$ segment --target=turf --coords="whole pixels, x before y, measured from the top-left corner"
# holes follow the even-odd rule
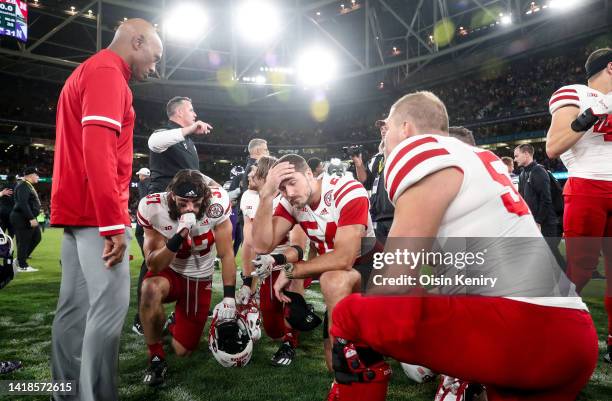
[[[332,380],[324,367],[321,330],[303,335],[296,359],[290,368],[272,368],[267,361],[278,345],[265,337],[256,344],[254,355],[248,366],[240,369],[226,369],[217,364],[208,350],[205,335],[198,350],[190,358],[180,359],[169,353],[169,378],[165,387],[158,390],[151,390],[141,384],[146,362],[146,349],[142,338],[132,333],[130,329],[135,309],[135,295],[133,295],[121,342],[120,361],[120,399],[125,401],[146,400],[175,401],[198,400],[231,401],[274,400],[310,401],[323,399]],[[59,288],[60,274],[59,257],[61,230],[49,228],[43,235],[43,241],[34,253],[30,262],[40,272],[19,274],[6,288],[0,291],[0,360],[20,359],[25,367],[13,374],[2,376],[2,380],[50,380],[49,364],[51,329]],[[397,364],[393,364],[395,371],[387,400],[434,400],[435,387],[433,383],[420,385],[412,383],[405,377]],[[612,367],[601,360],[589,384],[580,395],[579,400],[603,401],[612,399]],[[601,353],[605,350],[606,317],[603,305],[603,281],[593,281],[584,293],[598,329]],[[135,257],[131,264],[133,294],[142,258],[134,240],[131,252]],[[315,290],[308,290],[307,297],[320,312],[323,307],[321,295]],[[212,305],[220,300],[221,285],[217,273]],[[20,396],[25,400],[49,400],[48,396]]]

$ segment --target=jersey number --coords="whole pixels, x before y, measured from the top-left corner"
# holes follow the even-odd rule
[[[309,234],[308,229],[317,230],[318,228],[318,223],[306,221],[307,222],[300,222],[300,225],[304,230],[308,236],[316,245],[317,251],[320,256],[326,253],[326,249],[334,249],[334,240],[337,228],[336,224],[332,222],[326,223],[325,234],[325,242],[321,241],[319,238],[314,235]]]
[[[482,152],[476,152],[476,154],[480,159],[493,180],[506,187],[509,190],[501,196],[504,205],[508,212],[521,216],[529,214],[529,209],[527,204],[517,191],[507,175],[498,172],[493,166],[492,163],[500,160],[496,155],[489,151]],[[514,193],[514,196],[510,193]]]
[[[161,194],[158,193],[156,194],[147,195],[146,198],[146,203],[147,205],[152,204],[156,204],[161,203]]]
[[[210,229],[209,231],[193,238],[189,237],[185,238],[180,249],[179,250],[176,255],[176,258],[183,259],[187,259],[191,254],[192,244],[195,244],[196,247],[201,246],[206,240],[206,246],[203,250],[199,251],[199,256],[204,256],[209,253],[211,248],[214,243],[214,237],[213,233]]]

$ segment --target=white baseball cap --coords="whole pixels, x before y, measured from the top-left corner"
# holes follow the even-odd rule
[[[150,170],[148,169],[149,168],[143,167],[135,174],[137,175],[141,175],[150,176],[151,174]]]

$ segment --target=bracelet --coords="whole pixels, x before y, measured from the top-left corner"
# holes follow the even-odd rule
[[[234,298],[235,296],[235,285],[225,285],[223,286],[223,290],[224,298],[230,297],[228,298]]]
[[[275,263],[275,265],[283,265],[287,263],[287,260],[285,255],[283,254],[271,254],[270,256],[274,259]]]
[[[183,238],[179,233],[176,233],[172,238],[167,241],[166,246],[171,252],[176,253],[177,253],[180,248],[182,244],[184,239]]]
[[[293,279],[294,264],[292,263],[288,263],[283,266],[285,273],[285,274],[288,279]]]

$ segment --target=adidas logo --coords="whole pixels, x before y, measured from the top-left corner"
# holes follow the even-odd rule
[[[328,214],[328,212],[326,208],[324,208],[320,213],[320,215],[324,215]]]
[[[157,355],[153,357],[151,361],[154,362],[159,362],[161,360]]]
[[[196,197],[196,193],[192,190],[191,190],[185,194],[185,197]]]

